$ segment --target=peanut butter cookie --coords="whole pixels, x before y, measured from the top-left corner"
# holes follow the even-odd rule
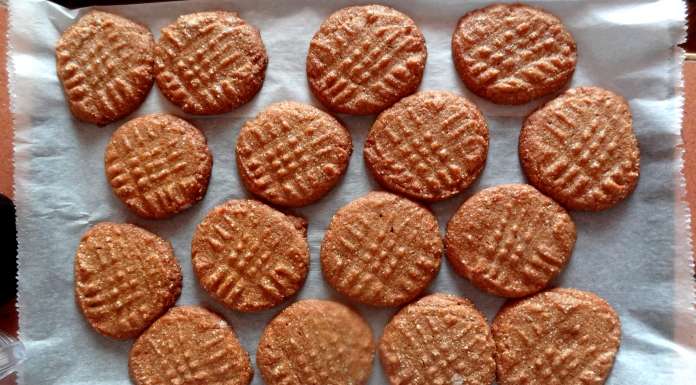
[[[351,134],[332,116],[312,106],[295,102],[279,102],[271,105],[242,127],[236,143],[236,155],[237,165],[241,179],[248,190],[266,200],[277,205],[294,207],[307,205],[323,197],[330,189],[336,185],[347,168],[352,150]]]
[[[136,337],[171,306],[175,303],[181,292],[182,280],[181,270],[170,243],[154,234],[134,225],[103,222],[95,225],[84,234],[77,249],[74,268],[76,301],[90,325],[97,331],[106,336],[119,339],[124,339]]]
[[[640,156],[638,142],[633,130],[631,113],[628,105],[622,97],[612,92],[596,87],[582,87],[569,90],[531,114],[526,118],[519,137],[519,156],[524,171],[531,184],[569,209],[596,211],[609,208],[627,197],[636,187],[640,172]]]
[[[204,115],[228,112],[246,103],[256,95],[263,85],[268,60],[264,44],[258,30],[239,17],[237,13],[224,11],[200,12],[179,16],[175,22],[163,28],[155,50],[156,72],[157,85],[165,97],[188,113]]]
[[[126,18],[114,14],[101,11],[92,11],[82,17],[62,34],[56,46],[56,64],[58,77],[62,84],[69,107],[73,115],[80,120],[99,125],[105,125],[130,114],[142,104],[151,89],[154,79],[154,38],[147,28]]]
[[[403,97],[415,92],[422,79],[427,55],[424,37],[414,21],[406,15],[392,8],[380,5],[366,5],[343,8],[330,15],[322,24],[311,40],[306,62],[309,85],[314,95],[325,105],[333,111],[350,114],[365,115],[377,113],[390,106]]]
[[[193,268],[202,287],[212,296],[230,308],[246,312],[263,310],[275,306],[294,294],[302,287],[308,272],[309,260],[309,250],[303,223],[255,200],[230,200],[214,208],[197,227],[192,243],[192,260]]]
[[[452,36],[452,53],[456,69],[464,83],[472,92],[495,103],[504,104],[522,104],[559,90],[571,79],[577,61],[576,44],[574,38],[558,18],[541,9],[521,4],[496,4],[466,13],[460,20]]]
[[[212,167],[212,156],[208,148],[206,138],[197,128],[181,118],[167,114],[153,114],[130,120],[114,132],[105,151],[105,172],[115,194],[132,211],[144,218],[157,219],[169,217],[189,207],[203,198],[207,190]]]
[[[500,385],[597,385],[604,384],[610,372],[619,347],[621,334],[619,317],[613,308],[603,299],[592,293],[573,289],[559,288],[505,305],[493,321],[492,332],[496,347],[497,380]]]
[[[457,273],[467,278],[476,286],[492,294],[508,297],[520,297],[535,293],[544,288],[565,266],[571,255],[576,239],[576,228],[569,214],[559,205],[530,186],[522,183],[496,186],[482,190],[464,202],[449,221],[445,239],[447,257]]]
[[[264,381],[268,385],[301,384],[330,385],[365,385],[371,372],[375,348],[370,327],[360,315],[344,305],[331,301],[310,299],[296,302],[279,313],[266,327],[261,337],[256,356],[257,363]]]
[[[441,384],[446,385],[490,385],[495,377],[494,344],[486,319],[469,300],[451,295],[439,293],[427,296],[401,309],[386,326],[379,345],[381,361],[390,383],[394,385],[404,384],[421,385]]]
[[[372,192],[339,209],[332,219],[323,239],[320,256],[323,274],[328,283],[339,292],[356,301],[375,306],[395,306],[409,302],[425,289],[434,278],[439,270],[443,247],[436,218],[428,209],[404,198],[385,192]]]
[[[168,384],[187,385],[210,384],[231,385],[249,385],[254,375],[249,356],[241,345],[233,329],[219,316],[203,308],[195,306],[183,306],[173,308],[158,320],[134,342],[129,355],[129,369],[131,378],[136,385]]]
[[[463,97],[444,91],[428,91],[416,93],[401,100],[380,114],[369,131],[364,147],[365,163],[380,184],[390,190],[417,200],[436,201],[448,198],[466,189],[481,173],[486,161],[488,146],[488,129],[484,117],[476,106]]]

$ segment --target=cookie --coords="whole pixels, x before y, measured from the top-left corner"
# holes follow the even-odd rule
[[[466,86],[474,93],[495,103],[502,104],[522,104],[560,90],[570,79],[574,72],[577,60],[576,44],[574,38],[558,18],[541,9],[521,4],[496,4],[469,12],[460,19],[452,37],[452,54],[456,69]]]
[[[292,218],[262,203],[252,200],[230,200],[212,209],[198,226],[192,240],[192,263],[194,271],[202,287],[212,296],[228,307],[240,311],[247,312],[263,310],[277,305],[296,293],[303,285],[308,272],[309,260],[309,250],[306,238],[306,221],[303,229],[297,218]]]
[[[163,28],[155,50],[155,68],[157,85],[164,96],[187,113],[204,115],[228,112],[246,103],[254,97],[262,86],[268,61],[266,50],[258,30],[239,17],[237,13],[224,11],[200,12],[179,16],[175,22]]]
[[[246,188],[254,194],[276,205],[294,207],[306,205],[318,200],[337,184],[347,167],[352,150],[352,143],[350,135],[346,128],[330,115],[312,106],[295,102],[279,102],[271,105],[242,127],[236,143],[236,157],[239,174]]]
[[[564,288],[547,291],[505,306],[495,318],[492,325],[492,332],[496,347],[497,379],[499,385],[543,384],[547,385],[600,385],[604,383],[610,372],[619,347],[621,334],[619,317],[613,308],[604,300],[593,293]]]
[[[446,294],[439,293],[424,297],[400,310],[385,327],[379,346],[380,360],[391,385],[403,384],[422,385],[440,384],[445,385],[491,385],[495,377],[494,344],[486,319],[469,300]]]
[[[382,5],[367,5],[343,8],[329,16],[322,24],[311,40],[307,56],[306,67],[309,85],[312,92],[324,105],[336,112],[360,115],[375,114],[390,106],[403,97],[415,92],[419,85],[423,75],[427,54],[424,37],[412,19],[399,11]]]
[[[181,292],[182,280],[181,270],[170,243],[154,234],[134,225],[103,222],[92,227],[83,235],[76,253],[74,266],[75,292],[76,301],[87,321],[99,334],[118,339],[124,339],[136,337],[171,306],[175,303]]]
[[[407,199],[385,192],[371,192],[339,209],[332,219],[322,241],[320,256],[323,274],[328,283],[342,294],[356,301],[375,306],[396,306],[409,302],[427,287],[439,270],[443,247],[436,218],[429,210]]]
[[[507,184],[484,189],[464,202],[449,221],[445,238],[446,254],[455,271],[472,282],[475,286],[492,294],[507,297],[521,297],[535,293],[544,288],[566,265],[571,255],[576,239],[575,225],[566,210],[531,186],[522,184]]]
[[[297,384],[332,385],[352,384],[357,385],[365,385],[371,372],[375,348],[370,327],[361,316],[349,308],[339,303],[331,301],[310,299],[295,302],[272,319],[263,332],[257,349],[256,362],[266,385]]]
[[[114,132],[106,148],[104,159],[106,176],[116,196],[132,211],[142,217],[152,219],[159,219],[169,217],[189,207],[203,198],[207,190],[212,166],[212,156],[208,148],[206,138],[198,129],[183,119],[167,114],[152,114],[130,120]]]
[[[62,34],[56,46],[56,65],[58,77],[62,84],[69,108],[76,119],[99,125],[105,125],[128,115],[140,106],[150,91],[154,80],[154,39],[151,33],[146,27],[118,15],[100,11],[92,11],[82,17]]]
[[[241,345],[233,329],[219,316],[203,308],[195,306],[183,306],[173,308],[158,320],[136,340],[131,349],[128,362],[130,375],[135,385],[172,384],[186,385],[201,384],[249,385],[253,376],[249,355]]]
[[[640,171],[640,156],[638,142],[632,128],[632,118],[628,104],[621,96],[597,87],[582,87],[569,90],[531,114],[526,118],[519,137],[519,156],[523,170],[531,184],[569,209],[595,211],[607,209],[626,198],[636,187]]]
[[[417,93],[401,100],[380,114],[369,131],[364,147],[365,162],[375,179],[387,189],[416,200],[436,201],[448,198],[466,189],[481,173],[485,164],[488,147],[488,129],[484,117],[476,106],[463,97],[444,91],[428,91]]]

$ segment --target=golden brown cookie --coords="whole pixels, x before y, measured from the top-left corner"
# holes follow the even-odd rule
[[[332,116],[312,106],[295,102],[279,102],[271,105],[242,127],[236,143],[236,155],[237,165],[241,179],[248,190],[264,199],[277,205],[294,207],[306,205],[323,197],[340,179],[347,167],[352,150],[351,134]]]
[[[114,132],[105,151],[105,172],[115,194],[132,211],[145,218],[167,218],[187,208],[202,199],[207,191],[212,165],[212,157],[203,134],[195,127],[183,119],[167,114],[152,114],[130,120]]]
[[[183,306],[173,308],[158,320],[134,342],[129,355],[129,370],[131,378],[136,385],[174,384],[181,385],[215,384],[224,385],[249,385],[253,376],[249,355],[241,345],[233,329],[219,316],[203,308],[195,306]]]
[[[212,296],[230,308],[246,312],[257,311],[273,307],[296,293],[302,286],[308,273],[309,259],[309,250],[306,238],[306,231],[294,217],[290,217],[262,203],[252,200],[230,200],[211,210],[197,228],[192,241],[192,260],[193,268],[202,287]]]
[[[464,202],[449,221],[445,239],[447,257],[457,273],[469,279],[475,286],[492,294],[507,297],[520,297],[535,293],[544,288],[565,266],[571,255],[576,239],[575,225],[566,210],[531,186],[522,184],[507,184],[484,189]]]
[[[621,334],[619,317],[613,308],[604,300],[593,293],[572,289],[561,288],[543,292],[531,297],[517,301],[503,307],[493,321],[492,331],[496,346],[497,380],[499,385],[600,385],[604,383],[610,372],[619,347]]]
[[[624,98],[612,92],[596,87],[582,87],[569,90],[534,112],[526,118],[519,137],[519,156],[524,171],[531,184],[569,209],[597,211],[609,208],[627,197],[636,187],[640,171],[640,161],[639,144],[633,131],[631,112]]]
[[[333,217],[322,242],[320,255],[323,274],[328,283],[339,292],[356,301],[375,306],[396,306],[410,301],[423,291],[434,278],[439,270],[443,247],[436,218],[429,210],[407,199],[385,192],[371,192],[339,209]]]
[[[440,384],[445,385],[491,385],[495,377],[494,344],[486,319],[469,300],[448,294],[438,293],[424,297],[400,310],[385,327],[379,346],[380,359],[391,385],[403,384],[422,385]]]
[[[484,117],[476,106],[463,97],[444,91],[428,91],[417,93],[401,100],[380,114],[369,131],[364,147],[365,162],[372,174],[382,186],[413,199],[429,201],[443,200],[464,190],[479,176],[485,164],[488,147],[488,129]]]
[[[280,313],[267,325],[261,337],[256,356],[256,361],[264,381],[268,385],[302,384],[307,385],[362,385],[366,384],[372,368],[375,347],[370,327],[361,316],[349,308],[339,303],[331,301],[310,299],[295,302]]]
[[[101,334],[112,338],[123,339],[136,337],[171,306],[175,303],[181,292],[182,280],[181,270],[170,243],[154,234],[134,225],[103,222],[95,225],[84,234],[76,252],[74,268],[76,301],[89,324]]]
[[[306,61],[309,86],[313,93],[322,103],[333,111],[361,115],[374,114],[390,106],[403,97],[415,92],[419,85],[423,75],[427,54],[424,37],[412,19],[406,15],[392,8],[380,5],[366,5],[343,8],[330,15],[322,24],[311,40]]]
[[[521,4],[496,4],[469,12],[460,19],[452,37],[452,53],[455,66],[462,80],[472,92],[495,103],[504,104],[522,104],[559,90],[571,79],[577,60],[576,44],[573,37],[557,17],[541,9]]]
[[[100,125],[105,125],[129,114],[138,108],[145,99],[152,86],[154,78],[154,39],[151,33],[146,27],[118,15],[100,11],[91,11],[66,30],[61,36],[56,46],[56,65],[58,77],[62,83],[69,108],[74,116],[83,121]]]
[[[239,17],[237,13],[224,11],[200,12],[179,16],[175,22],[163,28],[155,50],[156,72],[157,85],[166,98],[186,112],[193,114],[217,114],[230,111],[244,104],[253,98],[262,86],[268,61],[266,50],[258,30]]]

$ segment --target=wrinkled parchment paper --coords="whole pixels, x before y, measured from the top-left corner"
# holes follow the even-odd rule
[[[149,221],[134,216],[114,197],[104,176],[103,152],[110,135],[125,119],[102,128],[79,122],[69,114],[55,71],[54,46],[61,32],[87,10],[71,11],[39,0],[10,0],[11,80],[13,109],[16,128],[16,194],[20,249],[19,298],[21,338],[27,346],[29,357],[20,373],[20,384],[128,384],[127,355],[132,341],[114,341],[98,335],[87,325],[73,301],[73,256],[82,233],[99,221],[133,222],[171,241],[184,272],[184,289],[178,304],[203,304],[221,313],[235,328],[245,348],[253,355],[263,326],[288,303],[258,314],[242,314],[226,310],[200,290],[190,265],[190,242],[195,227],[212,207],[228,199],[247,196],[237,177],[233,150],[240,125],[272,102],[289,99],[319,105],[308,90],[305,73],[305,58],[309,40],[326,16],[352,1],[207,1],[103,7],[146,24],[155,33],[182,13],[214,9],[232,9],[261,30],[270,60],[263,89],[250,103],[228,114],[209,117],[186,116],[153,89],[143,106],[130,117],[162,111],[184,115],[205,132],[215,160],[209,191],[203,201],[169,220]],[[681,201],[680,151],[681,97],[680,53],[673,47],[683,38],[685,5],[678,1],[530,1],[558,15],[577,39],[579,60],[571,86],[598,85],[623,94],[630,103],[641,148],[641,179],[633,196],[610,210],[597,213],[572,212],[579,233],[572,261],[554,284],[594,291],[609,301],[621,314],[623,341],[608,384],[621,385],[696,384],[696,319],[692,310],[693,283],[690,278],[690,247],[685,227],[687,212]],[[547,99],[516,107],[496,106],[472,95],[457,78],[451,58],[450,39],[457,20],[464,13],[485,4],[481,1],[421,1],[383,1],[412,16],[425,35],[429,55],[421,89],[444,89],[462,93],[481,107],[490,127],[490,149],[487,168],[473,187],[455,198],[433,205],[442,229],[460,203],[476,191],[496,184],[525,181],[517,159],[517,140],[523,117]],[[363,140],[374,118],[340,116],[352,133],[355,149],[345,179],[322,200],[298,211],[309,219],[311,269],[307,282],[297,298],[331,298],[347,302],[323,282],[319,266],[319,245],[332,214],[344,204],[378,187],[365,170],[362,157]],[[442,291],[468,297],[491,319],[504,300],[481,292],[454,273],[446,261],[428,292]],[[355,306],[370,322],[377,338],[394,310]],[[370,384],[387,384],[377,359]],[[258,369],[253,384],[263,384]]]

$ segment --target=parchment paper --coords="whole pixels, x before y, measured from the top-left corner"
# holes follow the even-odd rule
[[[253,358],[261,331],[272,316],[290,303],[253,315],[226,310],[200,290],[190,265],[190,241],[195,227],[210,209],[228,199],[246,196],[237,175],[233,152],[239,127],[271,102],[289,99],[319,105],[308,90],[305,73],[305,58],[309,40],[325,17],[352,1],[193,1],[177,3],[103,7],[148,25],[157,38],[161,28],[183,13],[214,9],[232,9],[261,30],[270,60],[263,89],[250,103],[228,114],[209,117],[186,116],[153,89],[144,105],[130,117],[161,111],[184,115],[205,132],[215,160],[208,194],[202,202],[169,220],[147,221],[134,216],[114,197],[104,176],[103,152],[110,135],[125,119],[102,128],[78,122],[69,113],[55,72],[54,46],[61,32],[86,10],[72,11],[38,0],[10,1],[11,76],[12,100],[16,131],[16,192],[20,254],[19,292],[20,334],[30,354],[20,374],[20,384],[128,384],[127,355],[132,341],[114,341],[98,335],[87,325],[75,304],[73,294],[73,259],[80,235],[99,221],[133,222],[171,241],[184,272],[184,290],[177,304],[202,304],[219,312],[232,324]],[[673,47],[683,39],[685,6],[679,1],[596,1],[529,1],[558,15],[573,33],[578,43],[579,61],[571,86],[598,85],[623,94],[630,103],[641,148],[641,177],[636,191],[625,201],[610,210],[597,213],[572,212],[579,234],[572,261],[553,285],[592,290],[608,300],[621,313],[623,340],[608,384],[696,384],[696,319],[693,313],[693,283],[690,278],[690,244],[684,230],[688,212],[681,201],[680,151],[681,99],[680,53]],[[451,58],[450,38],[459,16],[486,3],[479,1],[422,1],[383,1],[410,15],[424,31],[429,56],[421,89],[444,89],[462,93],[481,107],[490,127],[490,153],[484,174],[472,188],[452,199],[433,205],[442,229],[459,204],[474,192],[496,184],[525,181],[517,159],[517,140],[523,117],[548,98],[518,107],[496,106],[472,95],[457,78]],[[378,186],[365,171],[362,155],[363,140],[374,118],[340,116],[352,133],[355,149],[345,179],[320,202],[297,211],[308,218],[311,249],[311,272],[298,298],[330,298],[348,302],[325,284],[319,269],[319,247],[324,231],[335,210]],[[454,273],[446,261],[428,292],[442,291],[468,297],[491,319],[504,300],[481,292]],[[380,337],[384,325],[395,310],[355,306],[371,323],[375,336]],[[386,384],[377,359],[369,384]],[[253,384],[263,383],[257,369]]]

